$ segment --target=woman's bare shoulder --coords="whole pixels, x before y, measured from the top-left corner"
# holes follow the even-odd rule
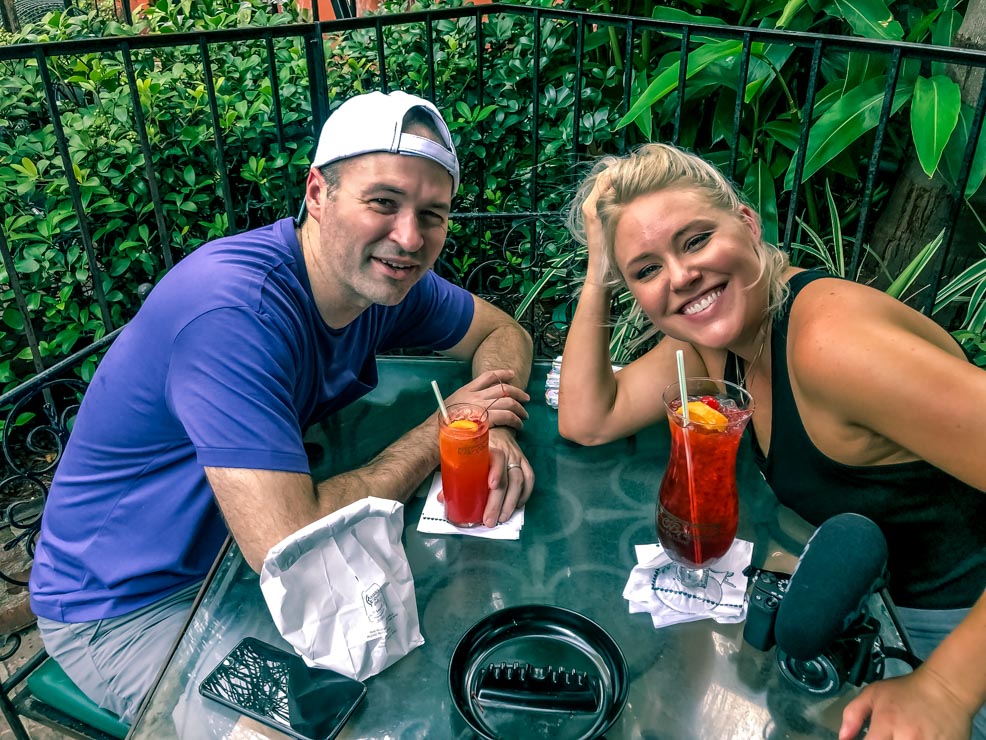
[[[849,351],[859,344],[863,350],[873,347],[873,338],[890,335],[912,335],[914,339],[959,357],[963,356],[960,348],[947,331],[933,320],[899,300],[878,289],[848,280],[833,277],[815,280],[802,289],[792,307],[789,325],[789,348],[794,356],[809,365],[821,359],[817,354],[836,350]]]
[[[806,314],[806,309],[813,312],[820,308],[831,310],[841,309],[851,311],[863,306],[869,307],[884,306],[894,303],[902,305],[898,300],[879,290],[868,285],[833,276],[824,276],[810,282],[801,289],[792,308],[792,319],[796,310],[798,314]]]
[[[858,439],[861,430],[873,436],[856,452],[869,461],[852,464],[877,464],[870,459],[901,460],[903,454],[924,460],[979,489],[986,490],[986,467],[967,453],[969,449],[986,449],[986,426],[980,422],[986,412],[986,373],[968,361],[949,332],[920,312],[875,289],[845,281],[819,280],[806,286],[793,305],[787,346],[789,374],[799,399],[815,410],[814,418],[828,419],[837,439]],[[963,402],[943,410],[940,388],[949,393],[961,388]],[[830,450],[826,454],[842,459]]]

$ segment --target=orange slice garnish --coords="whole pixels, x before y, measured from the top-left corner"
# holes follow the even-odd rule
[[[469,431],[476,431],[478,428],[478,423],[467,419],[461,419],[450,422],[449,427],[455,429]]]
[[[718,431],[724,430],[728,424],[728,418],[722,414],[701,401],[689,401],[688,406],[689,420],[697,422],[714,429]],[[677,411],[679,416],[683,415],[680,407]]]

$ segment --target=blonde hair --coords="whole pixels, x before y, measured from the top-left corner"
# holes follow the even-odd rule
[[[598,160],[578,188],[570,206],[566,223],[570,232],[579,243],[586,244],[582,206],[591,193],[599,176],[607,172],[612,187],[597,200],[596,206],[604,234],[603,254],[607,277],[614,286],[625,282],[615,265],[614,250],[615,232],[624,208],[638,197],[667,189],[699,190],[713,207],[739,216],[742,206],[749,206],[737,190],[715,166],[698,156],[668,144],[652,143],[644,145],[623,157],[607,156]],[[752,245],[761,267],[760,279],[767,280],[768,292],[767,316],[771,316],[779,310],[787,297],[788,289],[783,273],[788,264],[788,254],[758,238]],[[759,228],[761,224],[759,214],[751,208]]]

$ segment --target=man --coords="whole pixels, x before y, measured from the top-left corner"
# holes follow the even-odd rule
[[[103,359],[86,395],[51,489],[31,579],[31,601],[47,650],[86,694],[127,721],[131,720],[182,625],[199,586],[229,530],[250,566],[259,571],[269,548],[305,525],[367,495],[405,501],[439,462],[436,418],[425,419],[365,466],[315,485],[301,440],[304,428],[367,393],[377,384],[375,353],[397,347],[428,347],[471,362],[475,379],[447,399],[490,405],[492,463],[486,525],[505,520],[530,496],[534,476],[512,433],[522,424],[531,356],[531,338],[507,315],[430,272],[446,238],[451,199],[458,187],[459,168],[449,131],[438,110],[426,100],[396,92],[364,94],[347,101],[325,122],[305,188],[307,215],[300,225],[290,219],[202,246],[165,276]]]

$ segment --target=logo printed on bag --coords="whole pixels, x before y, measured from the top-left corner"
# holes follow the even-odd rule
[[[372,622],[383,622],[385,618],[386,608],[386,604],[380,587],[376,584],[371,584],[362,594],[362,598],[367,617]]]

